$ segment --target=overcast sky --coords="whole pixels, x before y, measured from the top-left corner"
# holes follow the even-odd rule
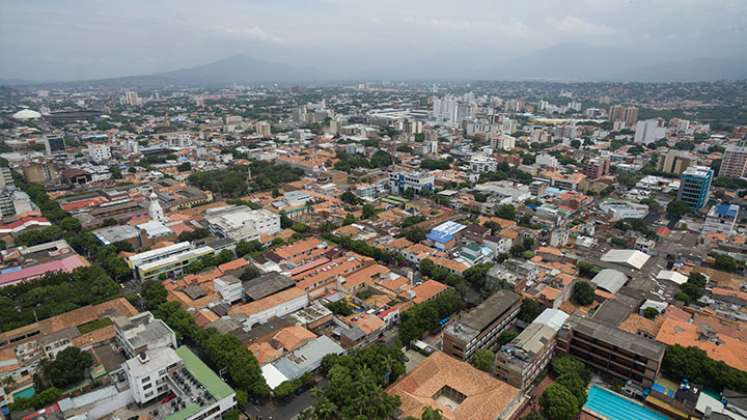
[[[0,5],[0,78],[19,78],[29,80],[76,80],[151,73],[192,66],[243,53],[259,59],[330,69],[340,75],[372,68],[396,69],[400,64],[411,66],[423,63],[424,68],[439,63],[478,63],[487,65],[563,43],[645,50],[675,59],[694,57],[731,57],[747,55],[747,0],[416,0],[122,0],[1,0]]]

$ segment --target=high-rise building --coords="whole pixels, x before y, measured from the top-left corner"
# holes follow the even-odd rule
[[[691,206],[693,209],[698,210],[704,207],[708,201],[713,174],[713,170],[707,167],[701,166],[691,166],[681,174],[681,183],[677,198]]]
[[[736,145],[731,145],[727,147],[723,155],[722,162],[720,166],[719,173],[719,177],[738,177],[747,176],[747,141],[743,141]]]
[[[111,151],[110,147],[106,144],[102,144],[88,143],[88,153],[92,161],[99,163],[107,161],[112,158]]]
[[[688,151],[674,150],[670,150],[665,153],[658,155],[657,164],[657,171],[675,175],[679,175],[685,171],[694,161],[693,157]]]
[[[584,173],[591,179],[596,179],[608,175],[610,171],[610,160],[607,158],[600,158],[596,159],[591,159],[585,163]]]
[[[54,137],[49,137],[45,138],[45,149],[47,155],[55,155],[60,153],[64,153],[65,149],[65,145],[63,137],[56,136]]]
[[[615,105],[610,108],[608,116],[609,121],[613,123],[619,121],[625,121],[625,108],[621,105]]]
[[[262,137],[270,137],[271,135],[271,124],[268,122],[264,121],[260,121],[256,123],[256,134]]]
[[[124,105],[133,106],[138,106],[142,105],[142,99],[138,95],[136,91],[131,91],[126,92],[124,96],[120,99],[120,103]]]
[[[663,126],[663,120],[659,119],[651,119],[637,122],[635,130],[634,142],[637,144],[649,144],[666,137],[666,130]]]
[[[625,109],[625,123],[626,127],[630,128],[635,126],[638,120],[638,108],[634,106],[630,106]]]
[[[6,167],[0,167],[0,189],[13,188],[15,187],[15,185],[10,168]]]

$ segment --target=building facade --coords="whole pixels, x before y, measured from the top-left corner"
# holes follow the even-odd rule
[[[713,170],[707,167],[701,166],[690,166],[681,176],[681,181],[680,188],[678,192],[677,198],[691,206],[694,210],[698,210],[704,207],[708,201],[713,174]]]

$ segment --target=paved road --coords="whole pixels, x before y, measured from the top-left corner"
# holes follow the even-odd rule
[[[309,390],[304,393],[283,404],[277,404],[271,401],[262,406],[257,406],[251,403],[244,407],[244,413],[252,418],[267,420],[290,420],[296,417],[303,410],[313,405],[315,401],[312,391]],[[322,387],[326,386],[328,382],[325,378],[319,382],[318,387]]]

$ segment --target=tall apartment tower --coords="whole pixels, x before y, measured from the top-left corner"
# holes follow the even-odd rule
[[[743,141],[736,145],[731,145],[727,147],[724,153],[719,171],[719,177],[740,177],[747,176],[747,141]]]
[[[701,166],[691,166],[682,173],[680,187],[677,198],[691,206],[693,209],[698,210],[704,207],[708,201],[713,173],[712,168]]]
[[[610,108],[608,118],[611,123],[619,121],[625,121],[625,108],[621,105],[615,105]]]
[[[625,109],[625,123],[626,127],[630,128],[635,127],[638,120],[638,108],[634,106],[630,106]]]

